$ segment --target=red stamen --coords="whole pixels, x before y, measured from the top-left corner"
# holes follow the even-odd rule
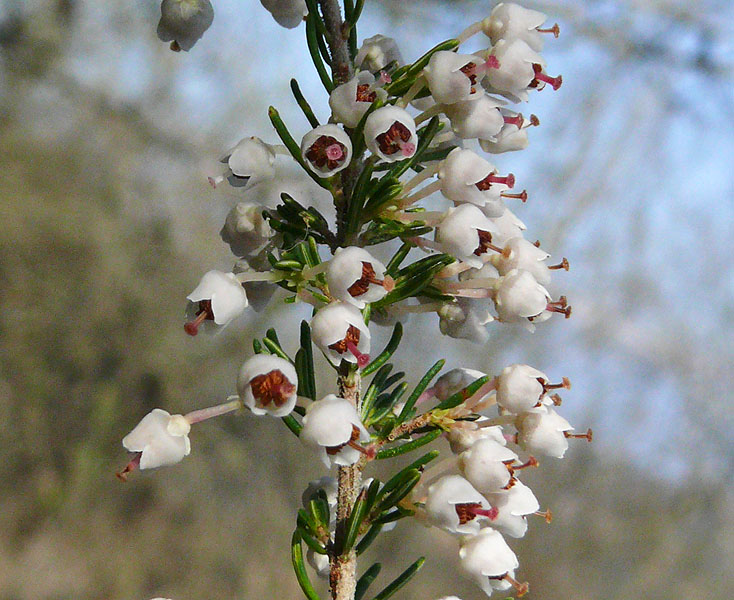
[[[562,403],[562,399],[559,394],[558,395],[557,393],[550,396],[551,400],[552,400],[554,405],[559,407]]]
[[[550,508],[543,512],[537,511],[533,514],[535,515],[544,517],[547,524],[550,524],[552,520],[552,514]]]
[[[521,191],[523,192],[517,193],[511,193],[501,192],[500,196],[504,198],[509,198],[522,200],[520,201],[524,203],[528,200],[528,194],[526,190]]]
[[[573,434],[567,431],[563,433],[566,438],[575,438],[577,439],[586,438],[588,442],[592,442],[593,436],[593,432],[591,428],[589,428],[586,433],[582,434]]]
[[[520,597],[524,596],[529,590],[529,582],[524,582],[520,583],[508,574],[507,574],[500,578],[507,581],[514,587],[517,592],[517,596]]]
[[[347,348],[352,355],[357,359],[357,364],[359,368],[364,368],[369,362],[369,355],[361,353],[358,349],[356,344],[347,338],[346,343]]]
[[[534,114],[531,114],[530,117],[530,122],[531,126],[539,126],[540,124],[539,118]]]
[[[531,86],[536,87],[538,86],[540,82],[548,84],[555,90],[557,90],[561,87],[562,83],[562,76],[560,75],[554,78],[542,72],[542,66],[538,64],[534,64],[533,68],[535,72],[535,77],[531,83]]]
[[[184,329],[187,334],[191,336],[197,336],[200,325],[206,320],[214,320],[214,317],[210,300],[203,300],[199,302],[199,312],[196,313],[196,318],[192,321],[185,323]]]
[[[567,305],[566,299],[562,296],[558,301],[548,303],[546,307],[546,311],[552,312],[559,313],[564,315],[566,319],[570,318],[572,311],[572,307]]]
[[[571,382],[567,377],[563,377],[561,383],[553,384],[548,382],[544,379],[538,376],[537,380],[542,386],[545,392],[552,389],[571,389]]]
[[[479,190],[484,191],[489,189],[493,183],[506,185],[509,188],[513,188],[515,183],[515,176],[511,173],[504,177],[498,176],[490,172],[485,178],[474,184]]]
[[[560,34],[560,28],[557,22],[551,27],[546,29],[536,28],[536,31],[540,33],[552,33],[556,39],[557,38],[558,38]]]
[[[118,479],[123,482],[127,482],[127,475],[131,472],[138,468],[142,456],[142,452],[137,452],[123,469],[115,474]]]
[[[516,466],[511,466],[514,471],[523,469],[531,467],[539,467],[539,462],[534,456],[530,456],[526,462],[520,465]]]
[[[498,69],[500,68],[500,63],[498,59],[493,55],[489,55],[485,61],[485,64],[487,68],[491,68]]]
[[[560,263],[556,265],[552,265],[548,266],[549,271],[550,270],[557,270],[562,269],[566,271],[569,271],[570,265],[567,259],[564,257]]]

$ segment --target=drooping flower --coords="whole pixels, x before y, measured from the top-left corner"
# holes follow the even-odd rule
[[[545,14],[534,10],[528,9],[514,3],[499,3],[492,11],[489,17],[483,21],[483,31],[490,38],[492,45],[496,44],[502,39],[508,40],[521,39],[535,51],[540,52],[543,47],[543,32],[538,30],[547,18]],[[556,30],[552,28],[546,32],[558,34]]]
[[[395,39],[379,34],[365,39],[355,58],[355,64],[358,68],[368,70],[375,73],[383,69],[392,62],[398,64],[402,64],[403,59]]]
[[[190,442],[188,436],[191,426],[183,415],[171,415],[164,410],[156,408],[146,415],[130,433],[123,438],[122,444],[126,450],[135,454],[130,463],[117,476],[125,480],[126,474],[135,468],[147,469],[173,465],[179,462],[190,453]]]
[[[504,103],[486,94],[481,94],[479,98],[472,99],[444,106],[444,112],[449,119],[454,132],[460,139],[481,139],[494,140],[505,124],[504,119],[499,107]]]
[[[435,396],[439,401],[443,401],[465,388],[479,379],[486,376],[486,374],[477,370],[466,368],[457,368],[451,370],[439,377],[433,387]]]
[[[213,270],[208,272],[203,276],[198,285],[187,297],[189,304],[187,308],[187,313],[192,320],[186,323],[184,329],[190,335],[195,336],[202,325],[207,326],[211,323],[221,326],[225,326],[244,311],[248,304],[246,292],[233,273],[226,273],[219,271]]]
[[[523,595],[527,590],[527,584],[518,584],[514,579],[515,570],[519,565],[516,555],[509,547],[500,533],[492,528],[484,528],[475,535],[463,537],[459,553],[461,568],[468,577],[472,579],[490,596],[494,590],[504,591],[515,585],[518,590],[518,595]]]
[[[327,467],[332,462],[341,466],[354,464],[365,450],[359,444],[370,440],[369,434],[362,423],[353,404],[348,400],[331,394],[318,401],[313,402],[307,407],[303,422],[303,428],[299,437],[307,445],[316,450]]]
[[[514,269],[499,279],[495,287],[496,291],[494,300],[499,319],[504,322],[520,322],[526,324],[527,329],[534,330],[533,322],[539,322],[549,318],[551,313],[546,310],[550,301],[551,297],[547,290],[535,280],[529,272],[522,270]]]
[[[209,177],[208,181],[213,188],[225,180],[233,187],[253,187],[259,183],[273,178],[275,174],[275,168],[274,164],[276,154],[274,148],[257,137],[251,136],[242,139],[219,160],[227,166],[223,174],[216,177]]]
[[[260,0],[263,7],[269,11],[278,24],[285,28],[292,29],[299,26],[308,12],[307,6],[305,0]]]
[[[313,172],[322,177],[330,177],[348,166],[352,155],[352,143],[350,138],[343,129],[333,123],[314,128],[303,137],[301,144],[301,152],[306,163]]]
[[[211,25],[214,15],[212,6],[209,0],[163,0],[161,4],[161,17],[158,25],[157,34],[160,40],[166,42],[171,42],[170,48],[174,51],[189,51]]]
[[[531,489],[515,478],[512,486],[506,489],[487,494],[488,499],[498,510],[497,518],[492,522],[491,526],[512,537],[519,538],[524,536],[528,527],[526,516],[536,513],[540,509],[539,504]]]
[[[439,329],[442,334],[457,339],[465,339],[477,344],[484,344],[490,338],[486,326],[495,319],[489,312],[489,305],[486,299],[462,298],[456,298],[455,302],[446,302],[437,312],[439,319]]]
[[[493,47],[491,53],[499,61],[499,68],[493,69],[488,72],[483,82],[490,92],[495,91],[509,96],[514,99],[526,101],[528,97],[528,89],[540,89],[547,84],[557,90],[562,84],[561,76],[553,78],[544,73],[545,60],[521,39],[506,40],[502,38]]]
[[[484,438],[476,441],[470,448],[459,455],[459,467],[462,474],[472,485],[478,491],[483,494],[499,491],[510,483],[512,474],[506,463],[512,463],[518,458],[516,454],[504,445],[491,438]]]
[[[376,110],[368,116],[365,123],[364,134],[365,143],[371,152],[383,160],[393,162],[409,158],[415,153],[418,141],[415,122],[410,114],[403,109],[396,106],[386,106]]]
[[[518,431],[517,441],[521,448],[533,453],[559,458],[563,457],[568,447],[568,435],[574,429],[569,422],[550,407],[542,405],[519,415],[515,423]],[[590,439],[590,431],[587,438]]]
[[[496,231],[495,237],[493,237],[494,242],[499,246],[504,246],[505,242],[514,237],[522,237],[523,233],[527,228],[525,224],[509,209],[507,207],[499,217],[492,218]]]
[[[430,522],[434,525],[451,533],[462,534],[477,533],[481,526],[481,520],[487,519],[491,520],[495,517],[495,513],[487,499],[483,496],[465,479],[459,475],[448,475],[440,478],[429,487],[425,503],[425,509]]]
[[[313,318],[311,325],[314,342],[334,366],[338,366],[343,359],[349,362],[356,363],[361,367],[365,366],[369,360],[370,342],[370,333],[359,310],[354,306],[340,302],[334,302],[319,310]]]
[[[549,268],[545,261],[551,256],[538,246],[521,237],[515,237],[506,241],[504,245],[505,252],[496,254],[492,258],[492,262],[500,274],[504,275],[515,269],[521,269],[530,273],[540,285],[547,286],[551,281],[551,276]]]
[[[269,414],[275,417],[282,417],[288,415],[293,409],[297,400],[297,392],[298,380],[295,368],[289,361],[276,356],[260,354],[248,359],[241,367],[238,375],[237,386],[239,395],[243,403],[250,408],[254,414],[259,415]]]
[[[548,381],[547,376],[542,372],[525,364],[514,364],[505,368],[497,378],[497,404],[511,413],[518,413],[529,410],[539,404],[546,391],[543,383]]]
[[[368,252],[362,248],[353,246],[338,249],[329,263],[326,275],[330,293],[337,299],[355,306],[361,310],[369,302],[374,302],[384,297],[394,287],[394,282],[390,276],[385,274],[385,266]]]
[[[442,251],[476,268],[481,268],[484,263],[482,257],[487,251],[487,244],[491,244],[492,234],[496,229],[494,225],[477,206],[470,204],[462,204],[449,210],[446,216],[437,226],[436,240]]]
[[[335,88],[330,94],[329,103],[334,119],[348,127],[355,128],[359,122],[374,101],[378,99],[385,100],[387,96],[387,92],[376,84],[375,76],[368,71],[360,71],[357,75],[347,82]]]
[[[432,54],[428,64],[423,70],[428,86],[435,101],[440,104],[451,104],[472,99],[482,94],[481,88],[477,89],[477,85],[483,77],[486,71],[483,67],[484,63],[483,59],[477,56],[460,54],[449,51],[439,51]]]
[[[253,202],[238,202],[230,211],[220,232],[221,239],[229,245],[233,255],[240,257],[248,257],[260,250],[274,234],[263,214],[264,206]]]

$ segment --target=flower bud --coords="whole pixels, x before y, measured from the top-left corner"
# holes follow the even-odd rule
[[[301,143],[301,152],[306,163],[313,172],[322,177],[330,177],[348,166],[352,155],[352,143],[345,131],[335,124],[327,124],[315,128],[304,136]]]
[[[417,147],[418,138],[417,138],[415,122],[408,112],[396,106],[386,106],[376,110],[367,118],[364,131],[365,143],[371,152],[387,162],[394,162],[413,156]]]
[[[179,462],[190,453],[190,442],[188,436],[190,425],[182,415],[171,415],[164,410],[156,408],[146,415],[130,433],[123,438],[122,444],[127,451],[141,453],[138,468],[146,469],[172,465]]]
[[[329,466],[330,462],[343,466],[353,464],[360,458],[362,451],[357,443],[369,441],[370,437],[360,420],[354,405],[350,401],[331,394],[320,400],[314,402],[307,407],[300,438],[304,443],[317,451],[325,465]]]
[[[481,371],[465,368],[455,368],[444,374],[438,379],[433,387],[436,397],[439,401],[443,401],[454,394],[460,391],[477,380],[487,375]]]
[[[212,6],[209,0],[163,0],[161,4],[161,17],[158,25],[157,34],[160,40],[166,42],[171,42],[171,50],[178,51],[189,51],[211,25],[214,15]]]
[[[465,339],[477,344],[484,344],[489,338],[489,334],[485,325],[494,320],[488,309],[487,301],[469,298],[457,298],[455,302],[444,304],[438,311],[439,319],[439,328],[442,334],[457,339]]]
[[[379,34],[365,39],[355,58],[355,64],[358,68],[368,70],[375,73],[383,69],[390,63],[394,61],[398,64],[402,64],[403,60],[399,49],[395,39]]]
[[[285,28],[292,29],[299,26],[308,12],[307,6],[305,0],[260,0],[262,5],[270,12],[278,24]]]
[[[243,403],[250,408],[255,415],[269,414],[275,417],[282,417],[290,414],[296,404],[298,380],[295,368],[289,361],[273,355],[258,354],[248,359],[241,367],[238,376],[237,385],[238,393]]]

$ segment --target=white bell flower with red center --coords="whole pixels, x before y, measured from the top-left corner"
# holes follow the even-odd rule
[[[366,450],[360,444],[370,441],[369,434],[361,422],[354,406],[350,401],[331,394],[321,400],[313,402],[307,407],[303,422],[303,428],[299,437],[308,446],[316,450],[323,461],[327,466],[332,463],[343,466],[354,464]]]
[[[540,285],[547,286],[551,281],[551,274],[548,266],[545,262],[551,255],[522,237],[515,237],[506,241],[504,245],[504,252],[491,256],[492,263],[501,275],[505,275],[514,269],[519,269],[529,272]]]
[[[508,465],[513,463],[518,459],[517,455],[503,444],[499,443],[495,439],[485,438],[476,441],[470,448],[459,455],[459,468],[462,474],[472,485],[478,491],[483,494],[499,491],[510,483],[512,476],[512,472]]]
[[[488,596],[495,590],[503,591],[515,586],[519,596],[527,592],[528,584],[519,584],[514,578],[515,570],[519,565],[516,555],[509,547],[500,533],[492,528],[484,528],[475,535],[463,538],[459,553],[461,568],[468,577],[475,581]]]
[[[438,174],[441,184],[441,193],[456,204],[470,203],[480,207],[487,217],[499,217],[504,211],[505,207],[501,194],[508,189],[513,187],[515,182],[514,175],[510,174],[504,177],[498,176],[496,167],[472,151],[467,149],[456,148],[450,152],[444,161],[440,165]]]
[[[479,379],[486,376],[486,373],[477,370],[466,368],[456,368],[442,375],[436,382],[433,387],[433,391],[435,396],[439,401],[443,401],[465,388]]]
[[[260,250],[274,234],[263,214],[264,207],[258,203],[250,202],[240,202],[230,210],[220,233],[222,240],[229,245],[233,255],[240,257],[248,257]]]
[[[451,51],[438,51],[433,54],[423,72],[431,94],[438,104],[451,104],[477,98],[482,95],[482,91],[476,87],[487,71],[497,67],[494,57],[487,63],[479,56],[459,54]]]
[[[518,431],[517,442],[520,447],[530,452],[558,458],[562,458],[568,447],[568,437],[585,438],[590,442],[592,438],[592,433],[590,429],[584,434],[572,434],[573,428],[568,421],[549,406],[541,405],[519,415],[515,423]]]
[[[376,83],[375,76],[368,71],[361,71],[348,82],[336,87],[330,94],[329,103],[334,119],[348,127],[355,128],[359,122],[374,101],[379,99],[384,101],[387,97],[387,92],[381,87],[385,82],[383,77]]]
[[[313,172],[322,177],[330,177],[348,166],[352,155],[352,144],[351,140],[344,130],[335,124],[328,124],[317,127],[306,134],[303,138],[301,144],[301,152],[306,163]]]
[[[484,263],[481,256],[486,253],[488,248],[487,244],[491,244],[492,234],[497,230],[491,220],[476,206],[472,204],[460,204],[459,206],[449,209],[445,218],[436,227],[436,242],[443,252],[451,255],[475,268],[481,268]]]
[[[174,51],[189,51],[202,36],[212,23],[214,14],[212,5],[209,0],[163,0],[161,4],[161,17],[158,25],[157,34],[160,40],[166,42],[171,42],[170,48]]]
[[[308,12],[305,0],[260,0],[263,7],[269,11],[278,24],[285,28],[292,29],[299,26]]]
[[[189,303],[187,310],[187,314],[190,319],[184,326],[185,332],[192,336],[196,336],[202,324],[206,327],[213,323],[219,326],[225,326],[235,318],[244,312],[248,305],[248,300],[245,290],[234,274],[213,270],[204,274],[197,287],[187,296]]]
[[[370,333],[361,313],[355,306],[339,302],[334,302],[319,310],[313,318],[311,324],[312,333],[314,342],[334,366],[338,366],[342,360],[358,364],[361,369],[369,362],[370,340]]]
[[[355,58],[355,63],[356,67],[376,73],[386,67],[389,63],[394,62],[401,65],[403,61],[399,48],[395,39],[379,34],[364,40],[362,45],[358,51]]]
[[[449,118],[452,129],[457,136],[462,139],[495,139],[502,129],[505,123],[503,116],[499,109],[503,102],[486,94],[482,94],[477,98],[451,104],[443,106],[445,114]]]
[[[488,420],[487,417],[481,417],[475,421],[456,421],[447,432],[447,436],[452,452],[457,455],[471,448],[473,444],[482,439],[490,439],[501,445],[506,445],[507,441],[500,426],[482,426],[482,423]]]
[[[390,276],[385,274],[385,266],[368,252],[362,248],[352,246],[338,249],[329,263],[326,273],[326,278],[330,293],[334,298],[353,305],[360,309],[364,308],[367,303],[379,300],[385,296],[394,286],[394,280]]]
[[[386,106],[376,110],[368,116],[365,123],[364,134],[365,143],[371,152],[386,162],[393,162],[412,157],[416,151],[418,140],[415,123],[411,115],[403,109],[396,106]]]
[[[532,409],[538,405],[547,391],[544,384],[548,382],[547,376],[542,372],[526,364],[514,364],[505,368],[497,378],[497,404],[509,412],[517,414]]]
[[[502,39],[508,40],[521,39],[537,52],[541,51],[543,47],[543,33],[553,33],[557,38],[559,33],[557,25],[547,30],[539,29],[548,17],[541,12],[525,8],[515,3],[499,3],[492,11],[489,17],[482,22],[483,30],[493,45],[498,43]]]
[[[125,449],[137,454],[129,466],[118,475],[121,479],[125,480],[125,475],[136,467],[140,469],[147,469],[173,465],[179,462],[190,453],[191,448],[188,436],[191,426],[183,415],[171,415],[164,410],[156,408],[146,415],[130,433],[123,438],[122,443]]]
[[[548,291],[534,279],[531,273],[523,270],[514,269],[496,281],[494,302],[500,321],[509,323],[516,322],[527,324],[529,330],[534,331],[533,321],[538,322],[547,319],[550,315],[547,309],[552,300]]]
[[[526,516],[537,513],[540,507],[538,502],[531,489],[515,478],[513,485],[507,489],[487,494],[488,498],[498,510],[498,516],[491,524],[491,526],[514,538],[524,537],[528,526]]]
[[[242,139],[219,160],[228,166],[224,173],[216,177],[209,177],[208,180],[211,186],[215,188],[225,180],[232,186],[250,188],[261,182],[272,179],[275,175],[275,163],[276,148],[264,142],[259,138],[252,136]]]
[[[510,209],[506,208],[501,215],[492,219],[497,232],[493,239],[498,246],[504,246],[507,240],[516,237],[522,237],[524,231],[528,228]]]
[[[490,505],[486,498],[479,493],[468,481],[459,475],[449,475],[440,478],[429,486],[424,507],[430,522],[434,525],[452,533],[461,534],[470,534],[477,533],[481,526],[480,521],[487,519],[492,520],[495,516],[496,512]]]
[[[242,402],[256,415],[270,414],[275,417],[282,417],[290,414],[296,404],[298,380],[295,368],[289,361],[276,356],[260,354],[247,359],[240,369],[237,382],[237,389]]]
[[[455,302],[444,304],[437,312],[439,319],[439,328],[442,334],[457,339],[466,339],[477,344],[484,344],[490,338],[486,325],[494,320],[490,312],[486,300],[469,298],[457,298]]]
[[[490,70],[483,81],[483,85],[488,86],[488,91],[496,91],[524,101],[528,99],[528,89],[541,89],[548,83],[555,91],[561,86],[562,82],[561,76],[553,78],[542,72],[546,64],[542,57],[523,41],[519,39],[509,40],[499,40],[490,53],[496,57],[499,63],[499,68]]]

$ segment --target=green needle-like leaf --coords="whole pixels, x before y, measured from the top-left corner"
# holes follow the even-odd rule
[[[418,399],[428,386],[433,379],[440,371],[443,367],[445,363],[445,359],[440,359],[430,368],[419,382],[407,400],[400,414],[397,419],[398,424],[404,422],[408,417]]]
[[[392,334],[384,350],[370,363],[362,370],[362,375],[367,376],[378,369],[392,357],[398,346],[402,338],[403,328],[401,323],[397,322],[394,327]]]
[[[267,337],[262,339],[262,343],[274,354],[292,363],[293,361],[282,349],[278,343]]]
[[[320,600],[319,596],[314,589],[309,579],[303,559],[303,552],[301,542],[301,537],[297,529],[292,536],[291,549],[291,557],[292,563],[297,580],[301,588],[308,600]]]
[[[286,417],[281,417],[281,419],[294,435],[299,436],[302,429],[302,425],[291,415],[284,416]]]
[[[421,472],[416,469],[412,469],[407,471],[405,476],[400,484],[389,493],[383,496],[380,500],[374,512],[378,514],[382,513],[394,507],[404,498],[408,495],[419,481],[421,477]]]
[[[303,95],[296,79],[291,79],[290,84],[291,90],[299,106],[302,110],[312,128],[317,128],[320,124],[313,111],[310,105]]]
[[[417,470],[419,471],[427,464],[439,456],[440,452],[438,450],[434,450],[425,454],[415,461],[400,471],[389,480],[388,480],[380,491],[381,495],[387,494],[401,485],[406,480],[413,470]]]
[[[358,543],[355,548],[357,555],[361,555],[365,550],[367,550],[377,537],[381,531],[383,526],[382,524],[373,524],[367,532]]]
[[[381,563],[374,563],[357,581],[355,593],[355,600],[361,600],[369,587],[379,574],[381,570]]]
[[[489,381],[493,378],[489,375],[477,379],[476,381],[457,392],[439,404],[436,409],[442,410],[456,407],[470,397]]]
[[[407,453],[423,446],[433,441],[439,437],[442,432],[440,429],[436,429],[419,438],[395,447],[384,449],[377,452],[376,459],[383,459],[392,458],[399,455]]]
[[[375,596],[373,600],[387,600],[408,582],[418,571],[423,565],[425,561],[425,557],[421,557],[409,567],[390,584],[376,596]]]
[[[358,536],[361,525],[367,513],[367,493],[363,491],[359,496],[353,507],[346,524],[346,532],[344,537],[343,546],[340,550],[339,555],[348,552],[354,545]]]

